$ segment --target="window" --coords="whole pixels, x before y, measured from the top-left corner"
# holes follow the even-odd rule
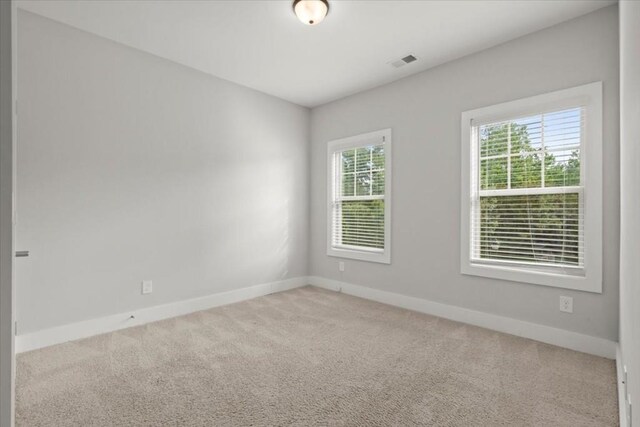
[[[390,214],[391,130],[387,129],[329,142],[328,147],[328,222],[327,251],[328,255],[390,264]]]
[[[602,87],[600,82],[462,113],[462,242],[461,273],[601,293],[602,284]]]

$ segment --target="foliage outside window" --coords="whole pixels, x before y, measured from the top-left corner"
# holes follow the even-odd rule
[[[348,257],[371,261],[388,262],[388,217],[387,194],[388,182],[387,169],[390,131],[382,131],[331,142],[329,152],[330,173],[331,179],[330,185],[329,242],[329,255]]]
[[[461,116],[461,178],[460,269],[462,274],[593,292],[602,293],[602,81],[463,112]]]
[[[581,241],[582,195],[580,164],[580,148],[582,136],[582,108],[574,108],[501,122],[482,125],[477,128],[479,144],[479,215],[475,222],[477,240],[474,254],[477,259],[554,265],[563,267],[582,266],[584,260]]]

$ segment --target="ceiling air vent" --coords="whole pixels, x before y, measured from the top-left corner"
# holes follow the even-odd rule
[[[399,68],[405,65],[413,62],[417,60],[418,59],[414,56],[412,55],[408,55],[400,59],[388,63],[395,68]]]

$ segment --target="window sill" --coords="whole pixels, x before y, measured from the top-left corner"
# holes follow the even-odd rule
[[[379,252],[351,249],[347,249],[331,247],[327,249],[327,255],[335,257],[352,259],[370,262],[389,264],[391,263],[390,258],[390,254],[388,250]]]
[[[554,272],[537,270],[532,268],[485,264],[475,263],[468,261],[462,263],[461,272],[463,274],[518,282],[532,284],[597,293],[602,293],[602,278],[582,275],[565,274]]]

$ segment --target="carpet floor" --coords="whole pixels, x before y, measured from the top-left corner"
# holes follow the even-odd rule
[[[408,426],[415,425],[460,426],[613,426],[618,424],[616,379],[614,361],[312,287],[306,287],[25,353],[18,355],[16,416],[17,426],[267,426]]]

